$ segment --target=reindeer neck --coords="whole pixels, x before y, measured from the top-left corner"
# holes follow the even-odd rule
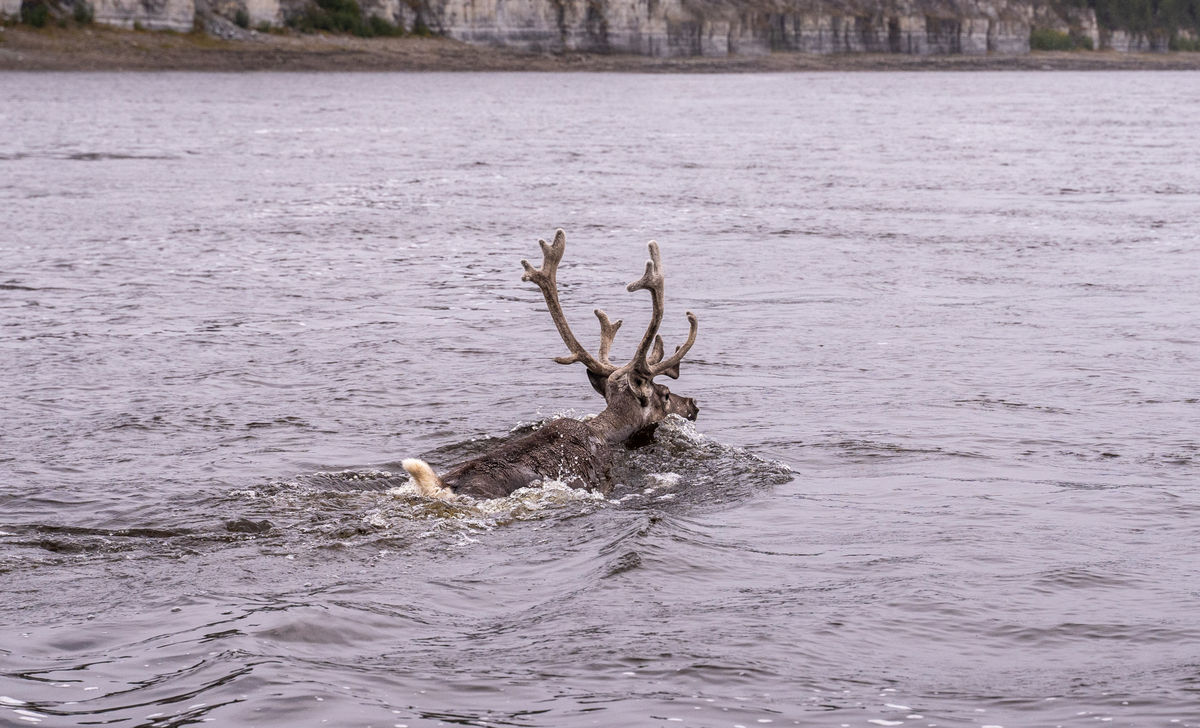
[[[615,445],[626,441],[641,428],[612,408],[607,408],[586,423],[595,436],[602,439],[609,444]]]

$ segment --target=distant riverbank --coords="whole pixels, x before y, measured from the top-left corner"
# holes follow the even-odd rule
[[[0,27],[0,70],[76,71],[121,70],[276,71],[584,71],[711,73],[715,72],[993,70],[1200,70],[1200,53],[1035,52],[1024,55],[945,55],[776,53],[758,56],[665,58],[625,55],[577,54],[531,54],[508,49],[474,46],[439,37],[365,38],[346,36],[257,34],[249,40],[220,40],[207,35],[123,30],[98,26],[79,29],[32,29],[21,26]]]

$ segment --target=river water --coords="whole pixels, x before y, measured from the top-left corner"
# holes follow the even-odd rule
[[[428,74],[416,75],[2,74],[0,89],[0,725],[228,726],[1155,726],[1200,725],[1200,80],[1187,73],[824,74],[719,76]],[[660,241],[667,277],[667,346],[686,335],[685,309],[697,312],[701,334],[672,390],[698,399],[700,420],[666,424],[654,446],[621,456],[620,483],[608,498],[549,486],[499,501],[445,505],[414,497],[398,460],[418,455],[443,468],[554,415],[580,416],[601,409],[580,368],[551,362],[566,351],[519,263],[562,226],[569,237],[560,285],[577,334],[596,341],[595,305],[627,321],[614,351],[628,356],[649,313],[646,296],[623,291],[641,271],[649,238]]]

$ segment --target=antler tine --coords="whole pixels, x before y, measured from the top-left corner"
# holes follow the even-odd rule
[[[601,339],[598,352],[598,357],[601,363],[612,366],[609,357],[611,346],[616,333],[622,324],[622,320],[619,319],[611,323],[606,313],[603,310],[597,309],[594,312],[599,320],[601,328]]]
[[[664,347],[661,335],[656,335],[655,338],[654,346],[647,358],[647,364],[654,365],[661,361],[664,355]]]
[[[607,317],[597,310],[602,329],[601,354],[599,362],[578,341],[571,330],[559,301],[556,278],[557,269],[565,250],[565,231],[557,229],[552,245],[542,239],[538,241],[543,253],[543,265],[536,269],[526,260],[520,260],[525,272],[522,277],[523,281],[533,282],[540,288],[553,321],[563,341],[572,354],[564,357],[555,357],[555,361],[561,364],[583,362],[590,372],[606,377],[618,368],[607,361],[607,351],[621,322],[608,323]]]
[[[642,289],[650,291],[652,298],[652,313],[651,320],[633,358],[627,366],[632,365],[638,369],[648,372],[650,365],[648,358],[662,321],[664,309],[664,280],[659,249],[655,240],[648,243],[651,260],[647,261],[645,271],[642,277],[628,284],[627,289],[630,293]]]
[[[673,379],[679,378],[679,366],[683,358],[694,344],[698,330],[698,319],[690,310],[686,314],[689,324],[689,333],[687,339],[683,345],[676,348],[675,352],[668,360],[650,362],[652,376],[665,375]],[[661,359],[661,338],[659,338],[655,348],[657,359]]]

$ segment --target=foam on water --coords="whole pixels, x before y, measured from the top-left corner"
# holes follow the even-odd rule
[[[537,481],[501,499],[480,499],[462,495],[451,502],[423,497],[407,473],[377,468],[318,471],[248,489],[233,489],[227,493],[233,499],[262,502],[274,516],[306,516],[307,521],[329,519],[318,531],[347,534],[346,509],[361,508],[360,524],[376,532],[402,531],[419,522],[426,536],[461,529],[486,531],[507,524],[565,516],[614,505],[629,507],[652,502],[662,503],[680,498],[696,506],[707,503],[713,492],[735,493],[744,488],[758,488],[785,481],[791,475],[788,466],[760,458],[740,448],[722,444],[698,432],[694,424],[673,415],[658,428],[654,443],[635,451],[617,451],[616,481],[610,493],[574,488],[559,480]],[[499,438],[473,438],[445,449],[450,452],[487,450]],[[506,436],[517,437],[544,425],[553,418],[515,425]]]

